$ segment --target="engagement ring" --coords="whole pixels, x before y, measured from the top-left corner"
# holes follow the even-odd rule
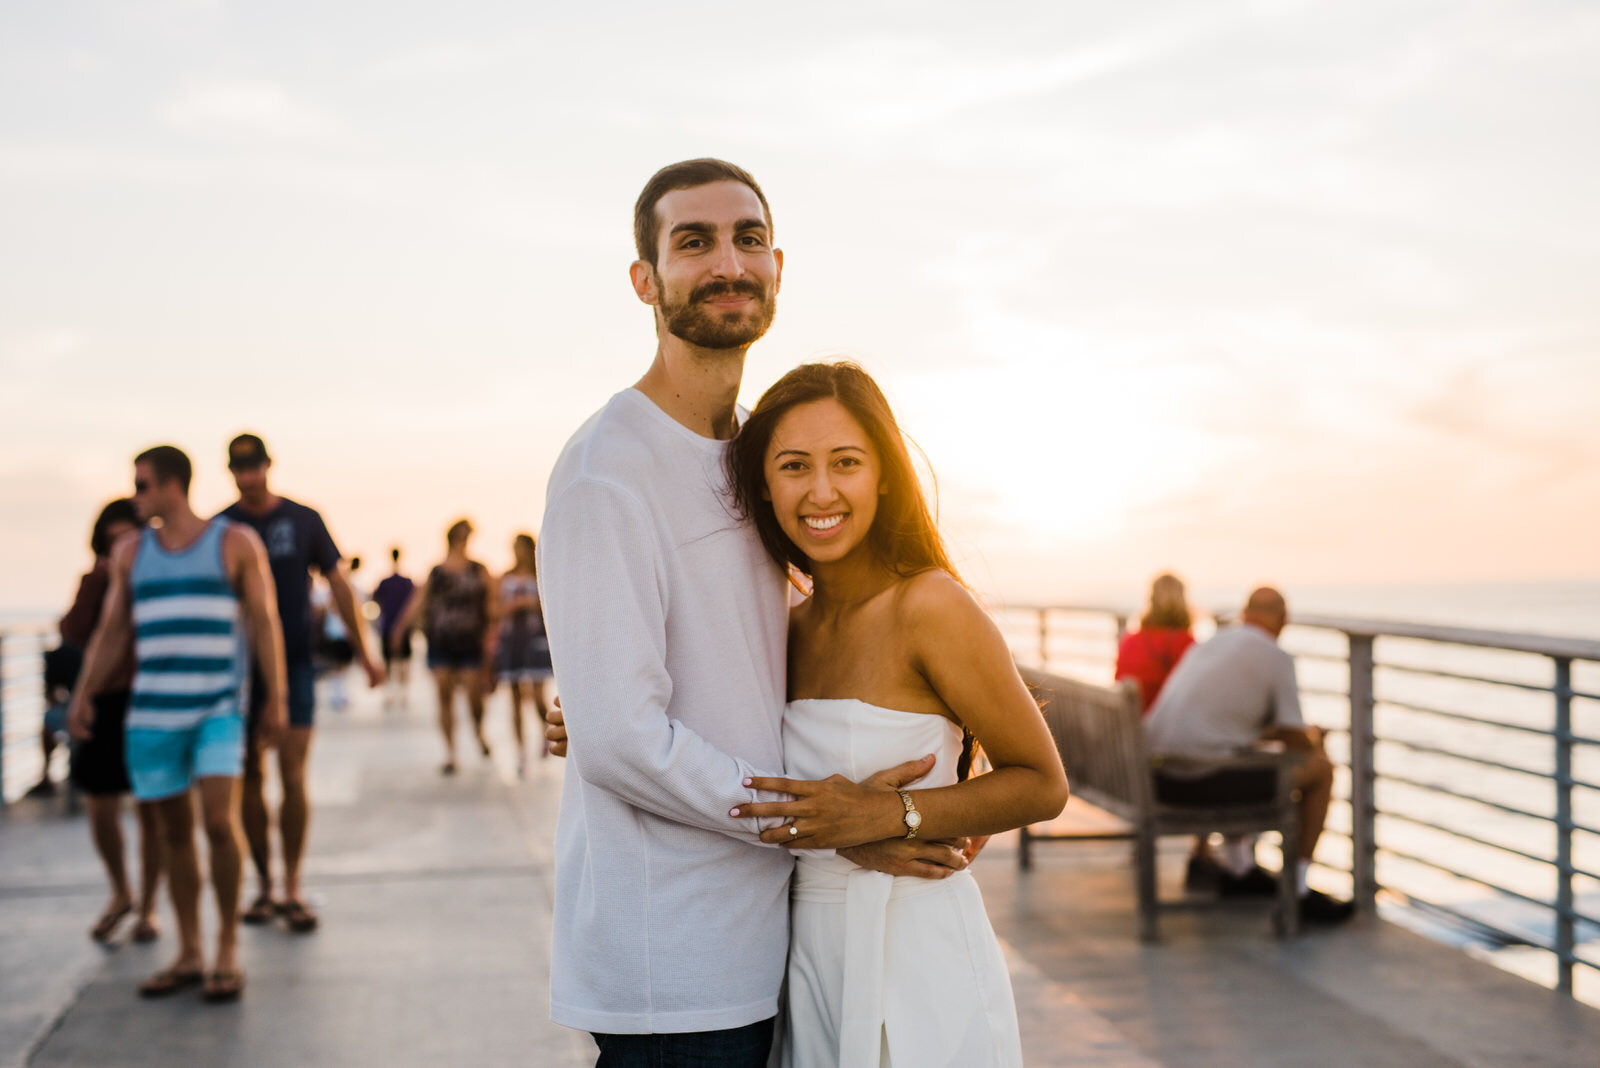
[[[792,824],[789,827],[789,832],[790,836],[797,836],[798,834],[797,828]]]

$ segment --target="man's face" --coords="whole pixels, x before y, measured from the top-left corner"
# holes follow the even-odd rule
[[[163,503],[173,484],[157,485],[156,477],[150,465],[145,463],[136,463],[134,473],[134,493],[132,499],[133,504],[140,517],[147,522],[152,518],[163,514]]]
[[[240,496],[245,498],[258,497],[266,491],[267,470],[269,463],[240,465],[230,464],[229,468]]]
[[[744,349],[764,335],[775,317],[775,302],[781,279],[782,253],[773,247],[761,202],[752,189],[738,181],[723,181],[667,193],[657,204],[659,264],[634,273],[640,299],[657,306],[667,332],[693,345],[711,349]]]

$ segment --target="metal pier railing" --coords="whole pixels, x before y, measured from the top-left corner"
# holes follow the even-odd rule
[[[1323,870],[1338,874],[1363,909],[1374,911],[1379,895],[1465,925],[1480,939],[1505,947],[1542,951],[1549,965],[1520,969],[1570,994],[1577,965],[1600,972],[1600,641],[1315,615],[1296,615],[1281,641],[1296,658],[1306,716],[1330,731],[1329,753],[1340,766],[1335,805],[1317,860]],[[1001,608],[994,613],[1020,661],[1100,682],[1110,682],[1115,651],[1129,614],[1101,607],[1033,606]]]
[[[56,642],[55,629],[42,625],[8,625],[0,628],[0,809],[29,784],[37,780],[42,769],[40,739],[44,709],[42,654]]]

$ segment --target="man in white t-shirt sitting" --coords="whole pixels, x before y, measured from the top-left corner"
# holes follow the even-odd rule
[[[1297,874],[1302,919],[1311,923],[1340,923],[1354,915],[1354,905],[1307,888],[1306,873],[1325,822],[1332,791],[1333,767],[1323,748],[1323,731],[1303,723],[1293,658],[1276,643],[1288,619],[1286,604],[1278,590],[1262,586],[1251,593],[1238,622],[1188,651],[1172,672],[1144,723],[1149,751],[1154,755],[1213,757],[1236,754],[1264,741],[1276,741],[1304,756],[1296,771],[1300,824],[1300,849]],[[1268,799],[1274,794],[1274,772],[1269,769],[1227,770],[1195,779],[1157,774],[1156,789],[1163,802],[1195,805],[1238,803]],[[1254,838],[1231,839],[1225,844],[1220,890],[1225,895],[1274,892],[1275,878],[1254,863]]]

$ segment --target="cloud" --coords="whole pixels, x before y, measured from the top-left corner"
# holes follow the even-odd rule
[[[270,83],[248,82],[214,82],[192,85],[161,110],[162,119],[170,126],[182,132],[212,136],[260,136],[285,140],[325,140],[341,132],[341,124],[331,116],[296,100],[281,86]]]

